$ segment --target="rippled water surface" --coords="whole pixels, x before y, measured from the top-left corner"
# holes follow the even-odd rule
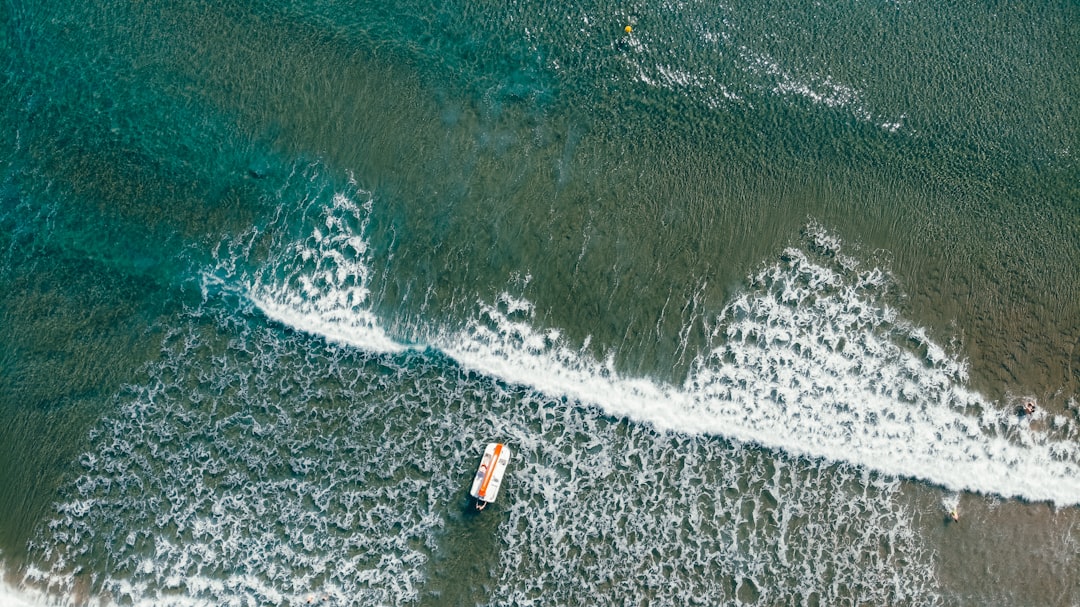
[[[1080,280],[1078,9],[1074,5],[938,7],[906,3],[709,3],[557,4],[274,2],[6,3],[0,10],[0,144],[0,600],[17,605],[615,605],[1074,604],[1080,601]],[[514,454],[498,501],[477,514],[466,497],[485,442],[507,442]]]

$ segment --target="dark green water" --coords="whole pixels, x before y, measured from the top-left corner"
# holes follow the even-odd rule
[[[1080,9],[1073,3],[998,3],[958,8],[898,3],[757,2],[732,8],[710,3],[555,4],[274,2],[261,4],[141,1],[132,3],[6,3],[0,11],[0,553],[10,586],[40,602],[80,603],[93,596],[119,604],[431,604],[1071,604],[1078,601],[1080,387]],[[483,517],[469,512],[464,493],[485,442],[506,441],[515,451],[506,491]],[[1018,551],[1044,576],[1029,576],[1011,566]],[[962,523],[945,525],[944,513],[958,502]],[[1034,417],[1015,412],[1029,398],[1039,405]]]

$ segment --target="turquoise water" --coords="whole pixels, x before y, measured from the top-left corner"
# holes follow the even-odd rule
[[[0,549],[7,600],[43,604],[233,605],[728,604],[1071,604],[1079,601],[1080,514],[1080,219],[1078,11],[1073,3],[942,8],[904,3],[663,3],[550,5],[403,2],[393,4],[160,2],[8,5],[0,8],[4,51],[0,144]],[[464,499],[484,443],[507,442],[515,454],[499,501],[477,516]],[[1017,413],[1027,399],[1038,403],[1034,416]]]

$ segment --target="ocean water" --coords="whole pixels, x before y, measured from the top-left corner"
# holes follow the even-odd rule
[[[0,603],[14,605],[1080,605],[1080,8],[1074,3],[994,3],[957,7],[901,2],[606,3],[342,2],[107,1],[82,4],[13,1],[0,8]],[[499,499],[479,514],[466,499],[485,442],[504,441],[514,452]]]

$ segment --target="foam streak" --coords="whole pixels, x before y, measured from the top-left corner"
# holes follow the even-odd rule
[[[834,270],[813,263],[804,253],[793,249],[785,253],[786,260],[753,277],[754,289],[727,306],[712,329],[717,346],[697,358],[683,387],[619,375],[610,358],[603,363],[568,347],[555,331],[537,332],[527,321],[515,320],[492,305],[482,307],[482,319],[474,322],[466,333],[441,339],[439,347],[464,366],[553,395],[564,396],[602,408],[605,412],[652,424],[663,430],[713,434],[802,456],[849,463],[899,477],[916,478],[949,488],[1068,505],[1080,503],[1080,452],[1075,444],[1038,431],[964,387],[966,368],[925,337],[924,331],[901,322],[890,308],[877,305],[864,295],[886,281],[881,271],[860,272],[850,284]]]
[[[681,387],[618,374],[612,354],[602,361],[567,344],[557,329],[540,330],[533,326],[534,309],[530,302],[504,294],[492,305],[480,302],[478,314],[461,333],[439,335],[430,343],[465,367],[511,383],[525,385],[555,397],[565,397],[666,430],[713,434],[802,456],[849,463],[897,476],[920,479],[957,491],[964,490],[1066,505],[1080,503],[1080,447],[1036,430],[966,388],[966,367],[880,300],[890,281],[881,269],[858,270],[858,261],[842,254],[839,240],[811,225],[806,251],[792,248],[780,260],[749,279],[749,289],[705,324],[713,344],[693,359],[689,376]],[[292,245],[267,268],[250,279],[249,297],[270,319],[374,352],[399,352],[409,347],[388,337],[367,305],[370,269],[363,235],[371,209],[337,193],[308,238]]]

